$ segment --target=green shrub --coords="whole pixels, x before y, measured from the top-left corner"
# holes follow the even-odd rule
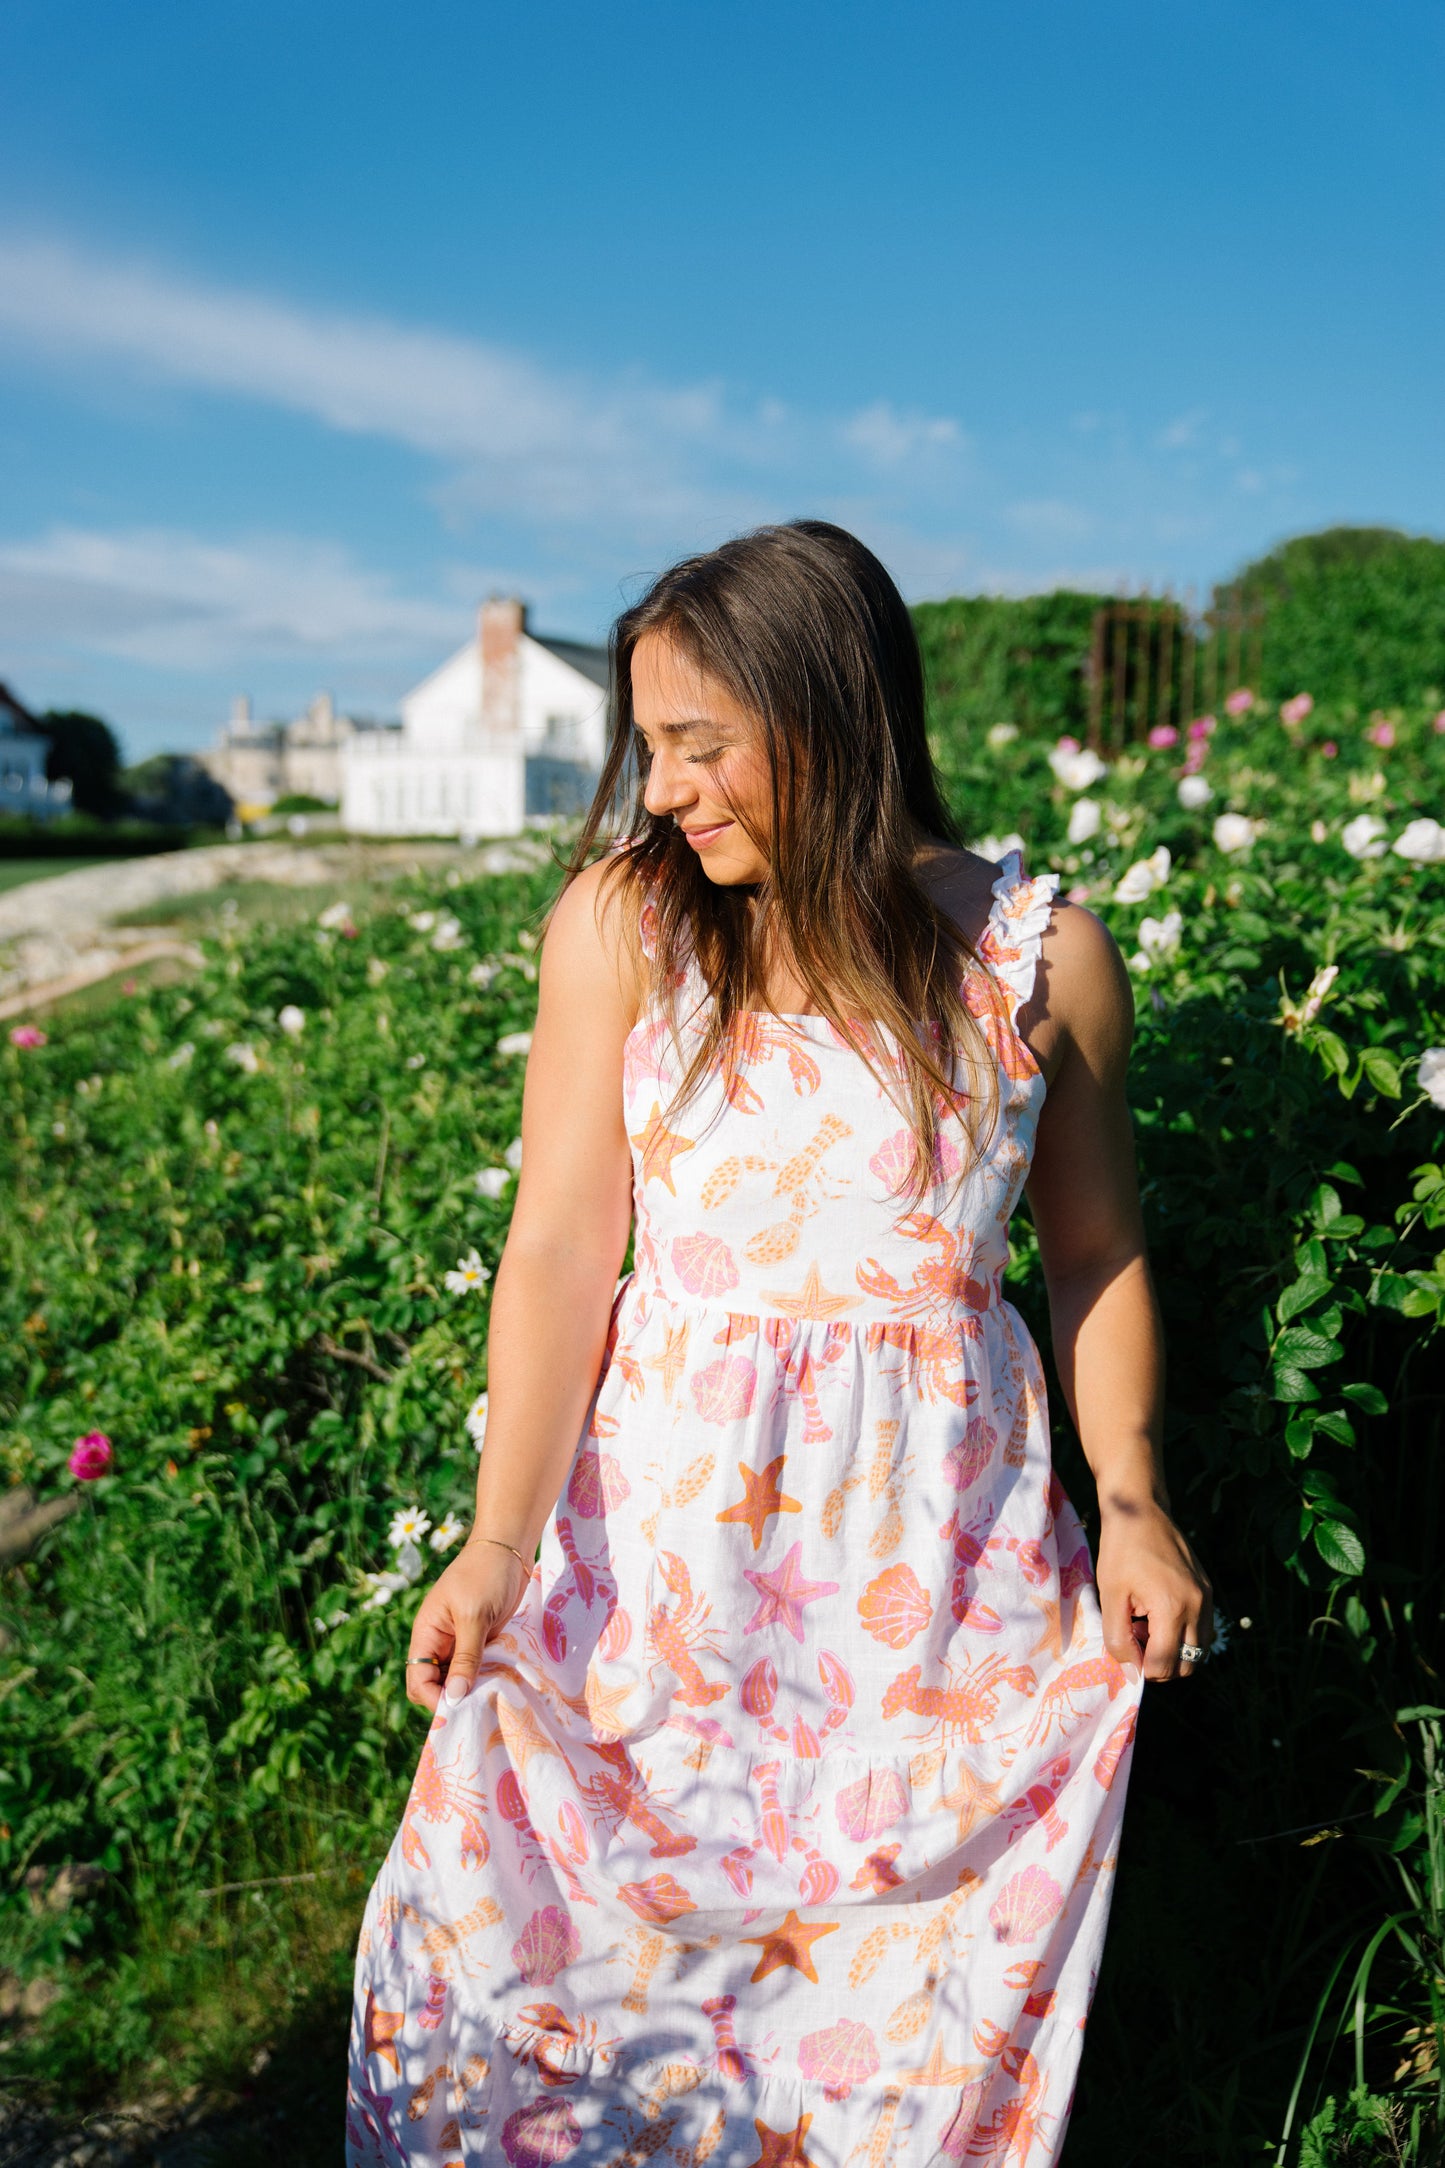
[[[2,1587],[0,1675],[0,1962],[44,1995],[0,2066],[74,2101],[104,2085],[234,2068],[318,1982],[343,1987],[362,1892],[394,1828],[421,1738],[397,1665],[417,1596],[389,1536],[397,1507],[466,1515],[476,1465],[464,1418],[485,1377],[486,1292],[451,1292],[445,1274],[472,1250],[494,1267],[508,1222],[507,1153],[518,1128],[522,1063],[497,1043],[532,1022],[536,974],[525,936],[551,889],[541,874],[389,894],[361,913],[222,934],[195,981],[47,1023],[47,1043],[3,1047],[5,1219],[0,1364],[4,1475],[42,1500],[74,1493],[66,1456],[91,1431],[112,1439],[115,1463]],[[1104,915],[1132,961],[1140,1017],[1132,1085],[1150,1233],[1172,1356],[1166,1460],[1178,1517],[1214,1576],[1225,1640],[1195,1681],[1146,1695],[1111,1928],[1069,2143],[1070,2166],[1215,2163],[1348,2141],[1353,2162],[1382,2100],[1420,2168],[1439,2154],[1442,1846],[1435,1708],[1445,1658],[1438,1334],[1445,1284],[1444,1086],[1420,1056],[1445,1044],[1445,874],[1412,814],[1445,810],[1445,736],[1418,703],[1374,735],[1323,703],[1293,727],[1262,711],[1226,721],[1194,756],[1214,794],[1202,809],[1180,804],[1178,745],[1121,757],[1086,793],[1099,818],[1088,840],[1046,738],[961,739],[951,777],[973,835],[1024,827],[1031,860]],[[1026,1213],[1015,1224],[1009,1294],[1046,1338],[1037,1256]],[[1058,1429],[1059,1472],[1087,1519],[1093,1491],[1075,1442]]]

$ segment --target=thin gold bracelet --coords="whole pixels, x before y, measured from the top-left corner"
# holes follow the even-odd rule
[[[530,1582],[533,1569],[516,1547],[503,1540],[484,1535],[480,1535],[473,1531],[474,1538],[506,1549],[522,1564],[526,1580]]]

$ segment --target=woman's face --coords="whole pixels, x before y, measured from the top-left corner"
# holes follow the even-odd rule
[[[631,666],[634,724],[651,758],[643,802],[654,817],[672,816],[699,854],[704,872],[717,885],[747,885],[764,879],[769,864],[731,812],[729,800],[743,812],[755,832],[766,839],[771,829],[769,770],[761,723],[662,633],[644,633],[635,644]]]

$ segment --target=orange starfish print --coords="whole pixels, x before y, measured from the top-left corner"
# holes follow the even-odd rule
[[[781,1493],[780,1482],[786,1456],[779,1455],[760,1474],[741,1461],[737,1465],[745,1490],[745,1497],[715,1516],[720,1523],[743,1523],[750,1529],[754,1551],[760,1548],[768,1519],[781,1513],[795,1513],[801,1511],[800,1501]]]
[[[777,2132],[755,2119],[754,2125],[760,2145],[760,2154],[750,2168],[812,2168],[803,2145],[813,2116],[805,2112],[791,2131]]]
[[[639,1146],[642,1154],[642,1180],[644,1184],[655,1175],[672,1193],[676,1194],[671,1172],[671,1160],[680,1152],[691,1148],[696,1141],[668,1129],[663,1121],[660,1103],[656,1099],[642,1131],[629,1132],[630,1140]]]
[[[787,1967],[797,1970],[816,1985],[818,1978],[812,1955],[812,1944],[826,1934],[837,1931],[838,1922],[822,1922],[812,1926],[803,1922],[795,1910],[790,1910],[780,1926],[760,1936],[739,1938],[745,1943],[760,1946],[762,1953],[751,1979],[755,1984],[773,1971]]]

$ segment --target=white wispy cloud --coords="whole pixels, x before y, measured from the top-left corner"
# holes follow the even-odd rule
[[[12,649],[80,638],[93,650],[164,669],[205,670],[266,658],[292,657],[320,664],[337,655],[368,662],[407,657],[465,638],[468,612],[456,602],[408,594],[386,575],[359,565],[346,549],[276,534],[223,544],[183,531],[146,529],[107,533],[58,526],[35,540],[0,546],[0,640]]]
[[[64,240],[0,240],[0,342],[74,366],[91,360],[126,366],[147,381],[252,401],[308,416],[331,430],[388,439],[441,464],[440,491],[449,504],[582,527],[604,520],[610,531],[652,536],[705,525],[726,530],[777,515],[799,469],[841,462],[854,473],[902,465],[919,451],[964,443],[956,421],[901,412],[881,401],[848,418],[798,413],[773,398],[732,399],[719,381],[665,384],[638,369],[611,376],[552,367],[498,343],[331,310],[184,277],[157,265],[115,259]]]

